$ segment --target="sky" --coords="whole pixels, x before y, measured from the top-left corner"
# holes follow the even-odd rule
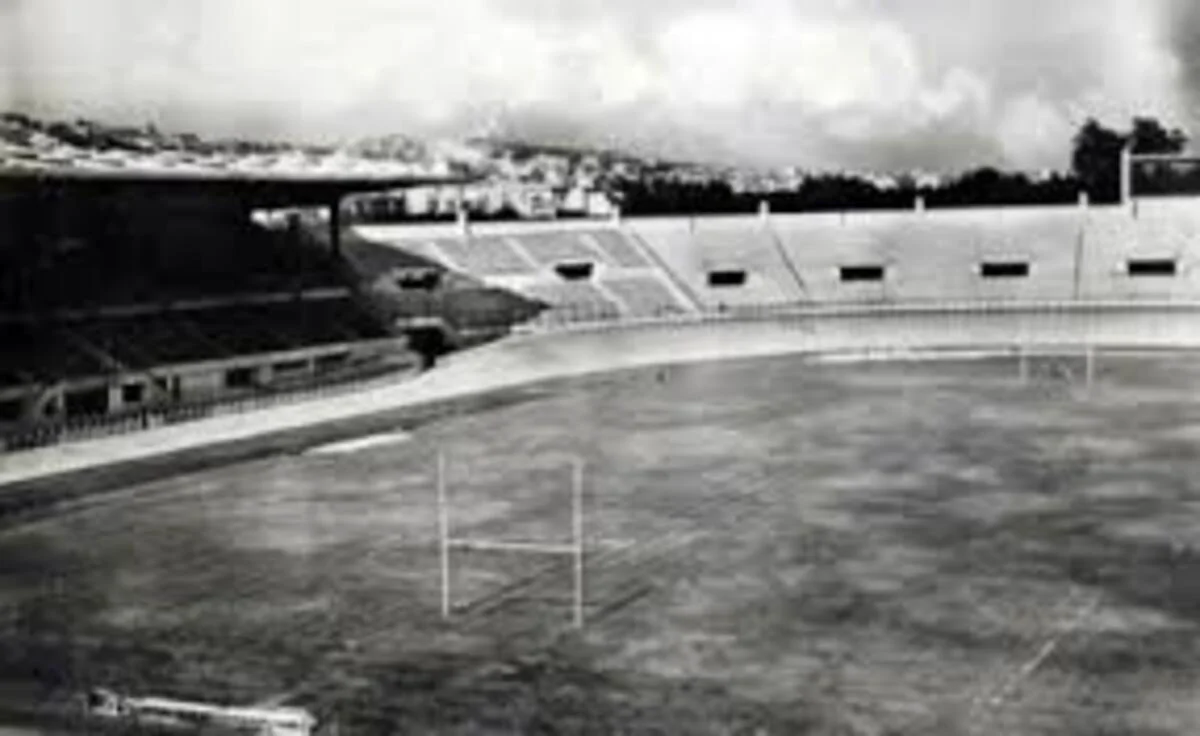
[[[759,166],[948,171],[983,165],[1028,169],[1067,167],[1071,135],[1088,116],[1122,126],[1134,115],[1152,115],[1200,134],[1200,0],[0,0],[0,108],[51,116],[87,116],[209,134],[329,141],[396,133],[428,137],[489,132],[551,142],[614,146],[663,157]]]

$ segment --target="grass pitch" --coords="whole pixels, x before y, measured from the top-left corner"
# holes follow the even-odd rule
[[[341,734],[409,733],[964,734],[1184,734],[1200,721],[1200,551],[1199,366],[1184,358],[1102,357],[1091,392],[1078,385],[1083,360],[1035,360],[1023,386],[1014,361],[815,366],[793,358],[658,369],[564,382],[519,391],[494,407],[392,428],[391,440],[256,460],[97,495],[0,533],[0,698],[9,709],[89,686],[238,703],[285,702],[308,706]],[[441,621],[434,472],[437,451],[445,451],[456,536],[564,543],[570,539],[570,457],[585,459],[587,627],[572,630],[570,559],[497,552],[455,552],[453,618]]]

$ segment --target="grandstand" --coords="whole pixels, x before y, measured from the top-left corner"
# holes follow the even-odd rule
[[[173,175],[165,178],[126,172],[4,172],[0,179],[0,361],[0,434],[11,435],[75,420],[99,421],[144,412],[371,377],[384,372],[411,373],[447,349],[505,334],[511,313],[527,313],[532,306],[477,283],[444,277],[445,269],[436,261],[365,240],[340,228],[340,196],[380,184],[374,181]],[[256,209],[329,205],[329,216],[257,217]]]
[[[387,243],[404,254],[429,256],[451,272],[546,305],[549,311],[542,323],[554,324],[668,316],[695,311],[688,297],[672,280],[672,273],[657,266],[635,235],[621,228],[592,227],[480,228],[455,235],[418,228],[387,228],[375,226],[361,229],[364,235]]]
[[[266,302],[232,305],[201,309],[151,311],[119,317],[99,317],[64,323],[62,327],[111,357],[119,364],[134,368],[150,368],[161,365],[301,349],[305,347],[385,338],[386,330],[349,297],[330,299]]]
[[[538,223],[471,226],[465,234],[443,228],[372,228],[370,234],[405,252],[426,254],[446,269],[515,294],[543,301],[556,313],[554,323],[598,321],[627,318],[784,309],[818,306],[1023,303],[1086,300],[1182,301],[1200,296],[1200,271],[1194,268],[1200,216],[1190,200],[1159,201],[1132,206],[1048,206],[693,218],[648,218],[607,225]]]
[[[329,197],[328,190],[264,193],[242,185],[156,192],[152,209],[130,205],[129,190],[52,190],[33,195],[9,181],[0,209],[16,237],[0,249],[0,328],[12,349],[0,364],[0,420],[19,424],[90,412],[279,388],[331,376],[374,373],[385,352],[417,354],[421,365],[448,351],[502,337],[523,322],[526,330],[627,320],[668,320],[831,307],[897,308],[975,304],[1190,303],[1200,294],[1196,247],[1200,218],[1189,199],[1159,200],[1117,207],[1030,207],[648,219],[606,222],[371,226],[342,231],[335,216],[326,220],[286,218],[282,226],[264,227],[248,215],[262,196],[271,207]],[[109,398],[71,399],[104,384]]]

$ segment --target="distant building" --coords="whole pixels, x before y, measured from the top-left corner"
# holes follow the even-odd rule
[[[552,219],[557,217],[559,206],[558,198],[553,187],[546,184],[526,183],[512,183],[507,189],[506,195],[507,204],[522,217],[532,219]]]
[[[561,212],[570,215],[592,217],[608,217],[612,215],[615,207],[609,196],[605,192],[581,186],[577,186],[567,191],[563,197],[559,206]]]

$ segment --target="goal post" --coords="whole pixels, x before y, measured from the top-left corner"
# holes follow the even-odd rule
[[[501,552],[523,554],[568,556],[572,561],[572,620],[575,628],[583,628],[585,621],[585,553],[583,487],[585,463],[580,457],[573,458],[570,465],[571,507],[571,542],[562,543],[457,537],[452,534],[452,507],[447,480],[447,460],[444,451],[439,450],[436,462],[436,484],[440,570],[441,618],[448,621],[452,615],[452,573],[451,556],[454,549]]]
[[[582,628],[584,624],[584,542],[582,495],[583,473],[583,461],[576,457],[572,464],[572,494],[574,549],[574,623],[577,628]]]
[[[444,453],[440,449],[437,455],[437,479],[436,477],[439,526],[439,538],[441,573],[441,611],[443,620],[449,618],[451,602],[450,595],[450,543],[449,510],[446,494],[446,465]]]
[[[1089,340],[1077,348],[1078,354],[1074,349],[1067,351],[1050,349],[1038,352],[1022,341],[1015,348],[1017,363],[1017,383],[1022,386],[1029,386],[1033,379],[1032,361],[1034,357],[1050,358],[1053,362],[1052,364],[1073,387],[1081,385],[1085,392],[1090,392],[1096,383],[1100,349],[1095,342]],[[1068,358],[1074,359],[1076,355],[1083,360],[1082,378],[1077,378],[1074,371],[1063,362]]]

